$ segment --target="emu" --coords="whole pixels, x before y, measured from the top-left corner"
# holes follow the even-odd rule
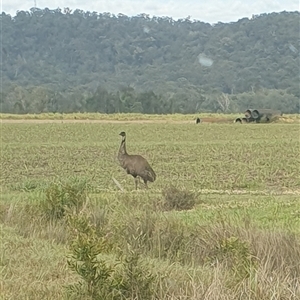
[[[118,160],[122,168],[126,170],[127,174],[129,174],[133,176],[135,181],[135,188],[137,191],[138,180],[139,182],[139,177],[143,179],[146,188],[148,189],[147,181],[154,182],[156,178],[156,175],[154,171],[145,158],[140,155],[131,155],[127,153],[126,148],[126,134],[123,130],[119,135],[122,136],[122,139],[118,154]]]

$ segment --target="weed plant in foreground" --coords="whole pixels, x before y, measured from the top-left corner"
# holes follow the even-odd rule
[[[237,126],[233,124],[167,124],[3,124],[1,128],[1,156],[2,160],[0,217],[1,225],[1,296],[5,299],[117,299],[208,299],[295,300],[300,298],[300,258],[299,141],[299,129],[297,125],[277,124]],[[147,190],[134,191],[134,182],[119,166],[116,160],[119,143],[118,133],[123,130],[128,132],[128,152],[141,154],[151,161],[157,174],[157,181]],[[119,191],[111,177],[117,178],[125,192]]]

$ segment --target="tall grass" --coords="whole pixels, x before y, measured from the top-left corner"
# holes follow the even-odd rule
[[[165,211],[163,204],[164,196],[156,197],[138,194],[132,198],[127,194],[120,193],[119,197],[111,197],[107,199],[103,196],[90,199],[79,211],[68,209],[63,223],[60,216],[56,215],[57,219],[44,219],[44,214],[47,210],[44,205],[37,205],[35,210],[2,210],[2,220],[6,225],[15,227],[26,239],[33,240],[41,238],[46,241],[52,240],[68,247],[65,258],[69,257],[70,270],[79,275],[78,279],[73,281],[60,291],[64,297],[100,299],[102,296],[106,299],[210,299],[214,297],[221,299],[234,299],[244,294],[250,299],[269,299],[276,295],[275,299],[294,299],[299,292],[299,282],[300,266],[297,262],[300,252],[300,237],[284,228],[267,231],[260,228],[249,218],[235,223],[222,217],[216,222],[188,222],[174,211]],[[199,209],[206,207],[210,202],[197,199]],[[59,231],[54,235],[50,236],[46,234],[49,226]],[[69,232],[66,239],[61,239],[61,230]],[[28,224],[32,223],[30,232],[23,227]],[[186,197],[179,192],[179,196]]]

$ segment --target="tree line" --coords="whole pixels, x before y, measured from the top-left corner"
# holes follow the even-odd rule
[[[67,8],[54,10],[33,8],[29,11],[18,11],[15,17],[2,13],[0,17],[2,41],[1,49],[2,61],[2,86],[0,102],[2,112],[20,113],[94,111],[107,113],[124,112],[159,113],[232,112],[238,112],[252,106],[277,109],[287,113],[299,113],[299,49],[298,38],[299,12],[287,12],[264,14],[242,19],[237,22],[210,24],[188,18],[175,21],[167,17],[149,17],[146,13],[131,17],[121,14],[115,15],[108,13],[87,12],[80,10],[71,11]]]

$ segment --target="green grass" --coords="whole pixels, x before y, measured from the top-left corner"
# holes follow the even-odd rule
[[[155,121],[151,123],[3,123],[0,128],[1,142],[1,203],[0,210],[1,232],[1,294],[4,299],[69,299],[65,287],[78,282],[79,276],[67,266],[67,258],[70,253],[70,233],[65,219],[48,219],[43,204],[47,199],[47,191],[52,183],[61,184],[68,182],[76,185],[85,181],[88,197],[81,214],[88,216],[104,236],[109,236],[110,252],[101,255],[110,265],[118,260],[118,253],[129,245],[136,251],[141,251],[143,266],[158,278],[155,282],[156,299],[237,299],[244,295],[248,299],[278,299],[296,300],[300,294],[299,285],[300,225],[299,124],[252,124],[238,126],[234,124],[213,124],[175,123],[166,117],[167,123],[155,123],[156,118],[145,117]],[[149,185],[149,190],[134,190],[134,181],[118,164],[116,157],[120,141],[119,131],[127,131],[127,152],[142,154],[150,163],[157,174],[157,180]],[[191,210],[175,211],[163,211],[164,192],[170,185],[193,194],[195,205]],[[244,269],[244,261],[250,254],[255,257],[255,264],[249,270]],[[116,179],[126,191],[121,192],[111,178]],[[185,116],[174,116],[178,120],[187,120]],[[232,262],[238,263],[235,269]]]

